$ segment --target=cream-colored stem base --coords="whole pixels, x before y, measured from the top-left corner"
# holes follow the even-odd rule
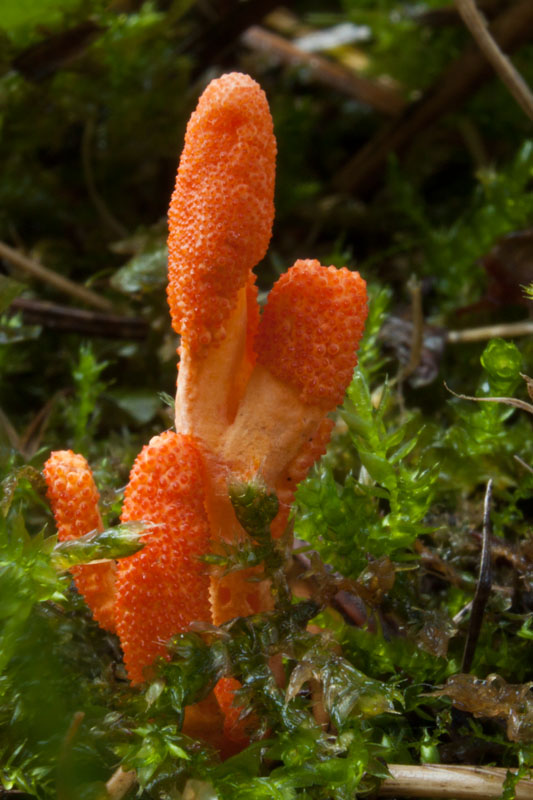
[[[182,344],[182,356],[179,366],[175,411],[176,431],[199,438],[211,452],[218,452],[220,442],[224,431],[232,421],[243,389],[243,384],[247,378],[246,368],[247,302],[247,291],[245,287],[239,291],[236,307],[225,326],[226,335],[223,341],[210,349],[204,357],[199,358],[193,357],[187,352],[186,344]]]
[[[322,408],[304,404],[299,397],[299,392],[276,378],[264,367],[257,364],[252,373],[243,399],[234,422],[227,431],[221,455],[224,461],[234,473],[248,480],[258,474],[269,486],[273,486],[289,464],[315,432],[325,413]]]

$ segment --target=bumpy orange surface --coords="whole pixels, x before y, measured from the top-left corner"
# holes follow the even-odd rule
[[[168,296],[174,329],[182,335],[182,342],[192,352],[200,354],[213,342],[221,341],[225,335],[224,324],[235,305],[237,291],[247,283],[249,272],[265,254],[270,238],[274,211],[273,200],[276,146],[271,118],[265,94],[256,82],[244,74],[230,73],[210,83],[202,95],[188,125],[174,192],[169,211],[169,277]]]
[[[193,620],[210,620],[209,581],[204,564],[198,558],[208,551],[209,529],[204,504],[202,459],[194,441],[187,436],[169,431],[152,439],[138,456],[132,469],[125,497],[122,515],[122,521],[142,520],[156,524],[144,537],[145,547],[133,556],[120,560],[117,571],[115,615],[129,677],[132,682],[142,682],[146,677],[144,670],[158,656],[166,656],[165,642],[177,632],[186,630]]]
[[[52,452],[44,467],[44,473],[48,488],[48,496],[56,522],[59,537],[61,541],[77,538],[95,530],[102,530],[102,523],[98,507],[99,494],[94,482],[91,470],[85,458],[69,450]],[[90,565],[78,565],[71,569],[78,590],[92,610],[94,617],[103,628],[110,630],[115,628],[113,604],[115,573],[115,563],[108,562]]]
[[[357,272],[352,272],[345,268],[323,267],[315,260],[299,260],[274,285],[262,316],[256,340],[257,360],[275,376],[300,391],[301,400],[305,403],[331,409],[341,402],[357,361],[356,350],[362,334],[367,313],[366,283]]]

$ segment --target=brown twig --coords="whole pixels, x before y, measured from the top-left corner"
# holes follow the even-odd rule
[[[51,396],[40,410],[37,412],[19,438],[19,442],[17,448],[27,461],[31,460],[41,445],[42,437],[48,425],[52,411],[58,399],[65,392],[59,391]]]
[[[497,337],[504,338],[511,338],[519,336],[529,335],[533,333],[533,320],[523,320],[518,322],[506,323],[495,325],[486,326],[456,331],[448,331],[446,335],[447,341],[451,343],[457,343],[481,341]]]
[[[533,119],[533,95],[526,82],[506,55],[502,51],[490,33],[486,23],[479,11],[474,0],[455,0],[455,6],[479,47],[485,56],[517,102],[529,118]]]
[[[466,673],[470,671],[482,624],[485,608],[490,594],[492,583],[491,558],[491,535],[492,529],[490,513],[491,509],[493,480],[491,478],[487,484],[484,503],[482,548],[479,575],[471,610],[470,622],[463,654],[461,672]]]
[[[449,66],[434,86],[418,101],[407,108],[398,119],[388,125],[355,154],[332,181],[342,191],[362,192],[371,189],[375,184],[391,153],[398,153],[412,144],[416,134],[450,111],[455,111],[492,73],[490,66],[477,47],[469,45],[462,55]],[[521,0],[497,16],[491,27],[492,36],[501,48],[509,52],[530,38],[533,27],[533,1]]]
[[[103,27],[90,19],[59,33],[52,34],[23,50],[12,60],[12,66],[27,79],[37,82],[42,81],[66,65],[83,55],[92,41],[104,31]]]
[[[415,15],[415,19],[419,22],[429,27],[460,26],[462,22],[457,10],[452,6],[446,6],[441,8],[423,9],[419,15]],[[509,6],[509,0],[478,0],[478,6],[487,19],[491,19],[503,10],[502,9]]]
[[[518,398],[510,397],[482,397],[470,396],[462,394],[459,394],[450,389],[448,385],[444,382],[445,388],[453,395],[459,399],[469,400],[476,402],[489,402],[500,403],[521,409],[533,415],[533,404],[528,403]]]
[[[91,336],[119,339],[131,339],[140,340],[146,337],[148,329],[146,319],[94,312],[48,302],[26,298],[16,298],[9,306],[10,310],[21,311],[25,322],[29,324],[36,324],[53,329],[75,332]]]
[[[20,451],[20,438],[16,430],[2,408],[0,406],[0,430],[3,430],[10,445],[14,449]]]
[[[136,772],[132,770],[130,771],[124,771],[120,766],[107,782],[106,785],[106,789],[110,800],[121,800],[137,782]]]
[[[398,796],[405,797],[442,798],[458,800],[490,800],[501,797],[503,785],[509,771],[505,768],[489,768],[473,766],[445,765],[399,765],[391,764],[387,766],[392,777],[385,779],[377,791],[378,797],[391,797]],[[533,800],[533,781],[521,780],[515,785],[516,800]]]
[[[47,268],[37,261],[12,248],[0,240],[0,257],[4,258],[25,272],[53,286],[62,292],[78,299],[89,305],[105,311],[112,310],[113,306],[111,302],[97,294],[91,290],[72,281]]]
[[[91,200],[102,221],[108,228],[110,232],[122,239],[128,237],[128,232],[126,228],[115,216],[106,205],[96,186],[91,158],[91,148],[95,127],[95,120],[91,116],[86,122],[83,132],[81,144],[81,156],[83,172],[88,193]]]
[[[521,457],[516,454],[514,454],[513,458],[525,469],[531,473],[533,474],[533,467],[528,464]]]
[[[317,82],[355,98],[388,115],[398,115],[403,109],[406,103],[398,92],[351,71],[319,55],[301,50],[286,38],[258,26],[249,27],[243,34],[241,40],[246,46],[256,51],[265,52],[285,64],[305,67]]]

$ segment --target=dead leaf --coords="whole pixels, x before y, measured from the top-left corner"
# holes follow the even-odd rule
[[[458,674],[449,678],[443,687],[430,693],[431,696],[449,696],[455,708],[471,713],[476,717],[497,718],[505,720],[507,724],[507,736],[511,741],[522,742],[533,742],[533,683],[519,684],[508,684],[498,674],[491,674],[484,680],[469,674]]]

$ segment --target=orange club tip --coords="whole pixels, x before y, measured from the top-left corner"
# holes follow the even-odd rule
[[[172,635],[186,630],[192,621],[206,621],[210,619],[209,578],[200,557],[209,550],[209,526],[204,504],[204,488],[203,465],[200,453],[191,437],[169,431],[154,438],[143,448],[132,468],[123,506],[122,521],[144,521],[153,523],[153,528],[144,535],[145,546],[141,551],[119,562],[117,570],[115,615],[128,675],[133,683],[142,682],[147,676],[147,670],[157,657],[167,657],[166,643]]]
[[[71,451],[53,451],[45,464],[43,471],[48,489],[47,494],[54,516],[60,541],[74,539],[96,530],[102,531],[103,527],[98,506],[99,496],[90,467],[84,457]],[[94,617],[102,628],[114,631],[114,597],[115,561],[96,564],[78,565],[70,570],[73,576],[78,590],[92,611]]]
[[[367,314],[366,284],[359,274],[346,268],[324,267],[315,260],[298,260],[276,283],[270,293],[261,320],[256,340],[257,361],[279,379],[299,391],[302,402],[330,410],[342,401],[357,362],[356,351],[362,335]]]
[[[270,238],[274,212],[273,200],[276,148],[272,121],[266,97],[259,85],[248,76],[240,73],[229,73],[210,83],[202,95],[188,124],[174,191],[169,208],[169,274],[168,297],[174,329],[181,335],[187,350],[200,355],[225,337],[225,324],[235,306],[237,293],[247,283],[249,272],[264,257]]]

